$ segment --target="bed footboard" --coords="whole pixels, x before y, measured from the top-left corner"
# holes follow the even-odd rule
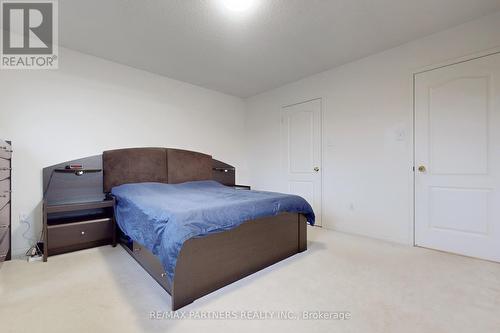
[[[275,216],[263,218],[246,222],[234,229],[200,238],[189,239],[183,246],[177,261],[173,284],[169,285],[160,260],[139,243],[135,242],[131,245],[122,244],[131,256],[171,295],[172,307],[174,311],[205,295],[284,259],[307,249],[307,226],[306,218],[299,214],[285,213]]]
[[[277,216],[263,218],[248,222],[232,230],[211,235],[206,237],[190,239],[184,245],[178,258],[172,290],[172,309],[176,310],[211,292],[216,290],[284,259],[307,249],[306,220],[301,214],[284,213]]]

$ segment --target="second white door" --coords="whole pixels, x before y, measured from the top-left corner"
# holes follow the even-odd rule
[[[500,262],[500,53],[419,74],[415,77],[415,154],[416,164],[415,193],[416,197],[415,238],[417,245]]]
[[[321,112],[322,106],[321,99],[314,100],[289,106],[283,108],[282,126],[283,144],[283,164],[285,169],[288,192],[292,194],[300,195],[310,203],[314,210],[316,217],[316,225],[321,226],[321,203],[322,199],[321,195],[322,191],[321,171]]]

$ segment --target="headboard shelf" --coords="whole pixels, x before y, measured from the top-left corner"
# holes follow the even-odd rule
[[[213,170],[215,171],[224,172],[235,171],[235,168],[226,168],[218,167],[214,167]]]
[[[78,174],[93,173],[97,173],[102,171],[102,169],[71,169],[63,168],[65,169],[57,168],[59,169],[54,169],[54,172],[61,173],[73,173]]]

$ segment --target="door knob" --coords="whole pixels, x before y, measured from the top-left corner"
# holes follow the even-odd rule
[[[320,168],[318,167],[314,167],[314,170],[315,172],[319,172]]]
[[[418,167],[418,171],[422,173],[426,172],[426,167],[422,165]]]

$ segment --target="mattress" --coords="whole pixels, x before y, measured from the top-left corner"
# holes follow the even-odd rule
[[[178,184],[144,183],[126,184],[114,187],[111,192],[116,200],[115,214],[117,223],[123,232],[130,238],[143,245],[159,258],[171,284],[173,280],[177,258],[185,241],[192,238],[206,236],[210,234],[234,229],[246,221],[276,215],[284,212],[304,214],[310,224],[314,224],[314,213],[310,205],[300,196],[271,192],[235,189],[221,184],[215,181],[198,181]]]

